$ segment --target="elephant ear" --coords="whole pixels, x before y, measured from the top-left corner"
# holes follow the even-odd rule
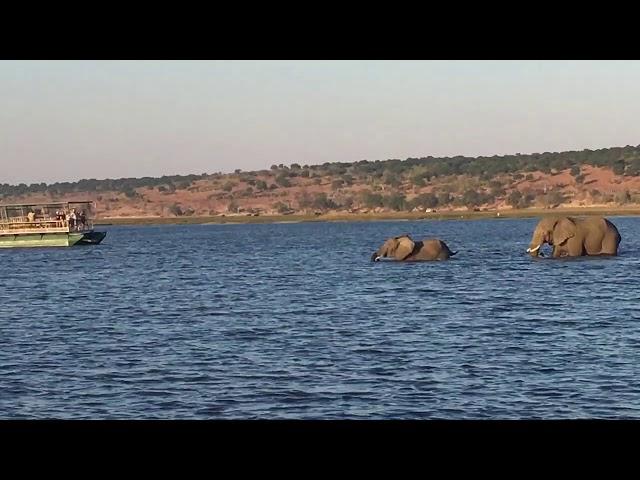
[[[555,225],[553,232],[553,239],[554,245],[561,245],[570,238],[576,235],[576,225],[573,220],[567,218],[563,218],[558,221]]]
[[[411,238],[407,235],[399,237],[395,238],[398,243],[395,252],[394,257],[398,260],[403,260],[407,258],[414,250],[415,244]]]

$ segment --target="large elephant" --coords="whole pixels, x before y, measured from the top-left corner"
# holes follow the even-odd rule
[[[545,243],[553,246],[552,257],[598,255],[617,255],[618,246],[621,241],[621,237],[616,227],[608,219],[599,216],[595,217],[578,218],[568,217],[549,217],[541,219],[534,231],[527,253],[533,256],[538,256],[541,246]]]
[[[445,260],[459,252],[452,252],[444,242],[438,239],[425,239],[421,241],[415,241],[408,235],[401,235],[401,236],[390,238],[375,252],[371,256],[371,261],[378,261],[382,258],[391,257],[398,261],[416,261],[439,260]]]

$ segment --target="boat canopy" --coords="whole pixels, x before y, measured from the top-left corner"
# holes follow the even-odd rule
[[[0,235],[34,234],[81,232],[92,231],[96,212],[95,203],[91,201],[70,201],[68,202],[47,202],[23,204],[0,205]]]
[[[83,211],[87,219],[94,220],[96,211],[95,202],[91,201],[69,201],[67,202],[46,202],[22,204],[0,204],[0,222],[5,222],[20,219],[24,219],[28,218],[29,212],[33,212],[34,216],[47,219],[56,217],[57,212],[63,212],[68,215],[75,210],[79,214]]]

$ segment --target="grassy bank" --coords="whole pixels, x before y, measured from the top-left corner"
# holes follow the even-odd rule
[[[445,212],[429,213],[399,212],[356,214],[297,215],[228,216],[184,217],[136,217],[102,218],[96,224],[103,225],[151,225],[174,224],[249,224],[272,223],[321,222],[330,221],[341,222],[411,220],[482,219],[523,218],[540,217],[546,215],[570,215],[574,216],[593,215],[600,215],[609,217],[620,216],[635,216],[640,215],[640,207],[628,208],[617,207],[603,208],[583,208],[532,209],[491,211]]]

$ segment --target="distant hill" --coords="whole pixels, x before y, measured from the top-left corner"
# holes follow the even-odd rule
[[[369,161],[365,160],[352,163],[327,163],[320,165],[273,165],[267,170],[245,172],[187,175],[99,180],[89,179],[73,182],[8,185],[0,184],[0,200],[4,203],[42,202],[86,198],[95,200],[101,217],[187,216],[306,213],[391,211],[492,209],[570,206],[599,206],[640,204],[640,145],[592,150],[540,153],[485,157],[431,157]]]

